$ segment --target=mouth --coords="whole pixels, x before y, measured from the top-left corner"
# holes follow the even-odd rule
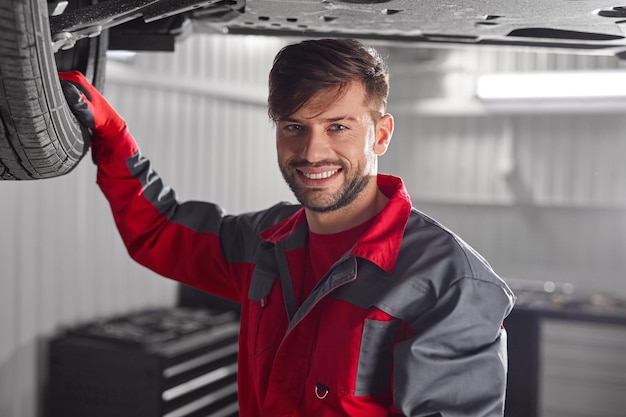
[[[306,172],[301,170],[297,170],[306,178],[312,180],[317,180],[326,179],[331,177],[337,174],[340,170],[341,169],[333,169],[335,170],[331,170],[319,172]]]
[[[304,167],[296,168],[300,181],[305,187],[319,189],[326,188],[332,186],[335,182],[342,170],[340,167],[312,167]]]

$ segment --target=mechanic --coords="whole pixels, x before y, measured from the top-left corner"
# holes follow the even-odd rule
[[[514,295],[480,255],[452,232],[413,207],[401,178],[377,173],[377,159],[388,149],[395,120],[386,111],[389,82],[388,67],[375,50],[352,39],[319,39],[289,45],[277,54],[269,78],[269,115],[275,124],[278,167],[300,204],[281,203],[260,212],[231,216],[211,202],[179,202],[141,153],[124,120],[80,73],[61,73],[63,88],[73,113],[92,133],[92,156],[98,167],[97,182],[109,201],[118,228],[133,259],[164,276],[242,304],[238,362],[238,398],[241,417],[315,416],[319,417],[360,416],[503,416],[507,369],[506,333],[501,324],[513,306]]]

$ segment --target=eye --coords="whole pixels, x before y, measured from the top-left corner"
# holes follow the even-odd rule
[[[287,133],[293,134],[300,133],[304,130],[304,126],[303,126],[299,124],[287,124],[282,127],[283,131]]]
[[[348,127],[344,125],[338,124],[334,124],[330,126],[329,130],[336,131],[343,131],[348,129]]]

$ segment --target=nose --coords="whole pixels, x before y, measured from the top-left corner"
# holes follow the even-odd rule
[[[318,129],[310,129],[304,139],[300,157],[309,162],[313,163],[324,160],[329,158],[331,154],[330,142],[326,132]]]

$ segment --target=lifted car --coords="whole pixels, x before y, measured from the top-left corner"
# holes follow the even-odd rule
[[[14,0],[0,3],[0,180],[42,179],[62,175],[72,170],[88,150],[88,133],[83,131],[67,107],[57,76],[58,71],[80,70],[100,89],[103,84],[107,49],[173,51],[176,40],[191,33],[210,33],[323,37],[354,37],[416,44],[507,45],[557,49],[626,57],[626,7],[604,0],[573,1],[569,0],[531,0],[521,1],[467,0],[461,1],[417,0],[112,0],[97,2],[93,0]]]

